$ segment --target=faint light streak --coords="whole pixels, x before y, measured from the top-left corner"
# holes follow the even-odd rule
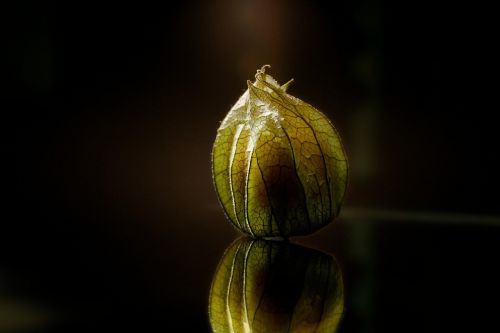
[[[340,217],[343,220],[378,220],[386,222],[400,222],[404,223],[409,222],[443,224],[470,225],[500,226],[500,216],[490,215],[461,214],[457,213],[420,211],[413,211],[391,210],[357,207],[347,207],[342,210]]]

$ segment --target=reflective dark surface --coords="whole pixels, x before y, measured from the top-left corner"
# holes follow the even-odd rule
[[[124,221],[118,226],[107,229],[93,225],[81,225],[78,231],[68,223],[39,226],[36,233],[26,233],[22,241],[2,243],[0,303],[0,332],[16,331],[25,332],[81,332],[125,329],[150,330],[154,329],[210,332],[208,309],[209,290],[218,264],[226,248],[238,235],[218,213],[208,214],[203,220],[204,230],[195,234],[186,226],[188,221],[178,218],[174,230],[158,232],[162,227],[144,229],[145,221]],[[342,271],[344,287],[344,313],[338,332],[400,332],[403,326],[405,332],[448,332],[454,329],[488,327],[493,321],[494,308],[489,305],[498,290],[496,269],[500,231],[499,226],[444,222],[385,220],[353,218],[338,221],[314,235],[293,241],[334,254]],[[283,271],[276,271],[277,275],[288,273],[286,266]],[[289,296],[296,294],[299,290],[291,290]],[[289,277],[294,281],[300,274]]]

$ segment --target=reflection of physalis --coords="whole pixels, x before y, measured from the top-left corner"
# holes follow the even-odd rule
[[[212,168],[214,181],[218,196],[228,218],[242,232],[253,237],[285,237],[310,234],[329,223],[339,214],[346,188],[348,167],[346,157],[339,135],[330,121],[324,114],[309,104],[287,93],[288,83],[280,85],[265,71],[268,65],[257,71],[255,82],[247,82],[248,88],[231,109],[219,127],[212,151]]]
[[[340,268],[333,257],[321,252],[288,243],[240,238],[227,249],[217,268],[212,283],[209,300],[209,314],[212,331],[221,333],[246,332],[335,332],[342,316],[344,300],[342,278]]]

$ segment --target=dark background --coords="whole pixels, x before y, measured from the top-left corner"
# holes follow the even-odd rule
[[[0,230],[0,332],[73,332],[110,331],[131,328],[146,332],[154,329],[208,332],[206,305],[211,278],[222,251],[238,235],[224,217],[214,192],[210,172],[210,151],[219,123],[261,65],[272,64],[270,73],[282,84],[292,77],[296,80],[288,92],[318,107],[332,119],[343,138],[350,162],[350,176],[344,215],[334,224],[301,242],[334,254],[343,266],[347,306],[342,332],[445,332],[467,327],[487,327],[496,293],[495,268],[498,264],[499,208],[498,202],[499,174],[496,115],[498,106],[493,89],[492,25],[487,8],[465,4],[424,1],[415,3],[365,0],[338,2],[302,1],[221,1],[36,3],[20,1],[2,10],[2,114],[6,147],[3,161],[6,196]]]

